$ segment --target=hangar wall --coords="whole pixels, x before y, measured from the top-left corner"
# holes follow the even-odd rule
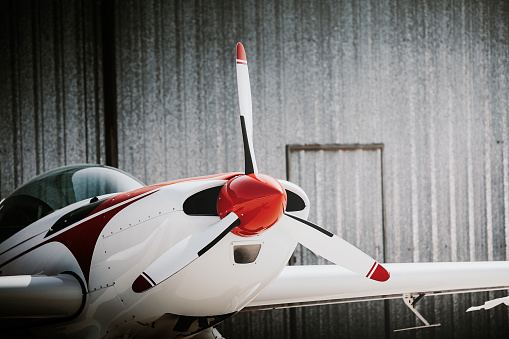
[[[100,10],[99,1],[3,1],[0,5],[0,43],[0,96],[2,100],[0,111],[0,199],[4,198],[13,190],[37,174],[66,164],[104,162],[104,121]]]
[[[338,0],[334,1],[114,1],[115,71],[103,67],[101,8],[108,1],[3,1],[0,40],[5,48],[0,49],[0,95],[4,104],[0,107],[0,199],[34,175],[60,165],[81,162],[106,162],[105,114],[104,77],[114,78],[119,167],[149,183],[217,172],[243,170],[234,62],[235,42],[244,42],[250,67],[255,129],[254,143],[260,171],[281,178],[286,178],[285,145],[294,144],[383,144],[384,248],[386,262],[492,260],[507,260],[509,256],[509,107],[509,4],[505,1],[435,0],[412,2]],[[383,332],[386,337],[396,337],[391,330],[418,324],[400,301],[384,302],[382,326],[374,330],[366,324],[353,325],[360,311],[354,306],[330,306],[305,310],[238,314],[219,328],[226,337],[348,337]],[[450,337],[508,336],[508,309],[500,308],[485,313],[465,314],[463,310],[500,294],[484,294],[424,299],[420,310],[434,322],[444,323],[441,328],[425,332],[396,335]],[[340,183],[320,178],[319,172],[307,171],[317,186],[340,187]],[[294,324],[301,316],[295,312],[308,312],[306,330]]]
[[[285,144],[365,144],[380,143],[384,144],[385,260],[389,262],[460,260],[506,260],[509,231],[509,192],[508,88],[509,6],[504,1],[303,1],[139,2],[117,3],[119,131],[119,165],[149,182],[220,171],[243,170],[241,140],[238,126],[234,55],[235,42],[242,41],[246,48],[250,70],[255,128],[254,142],[260,170],[276,177],[285,177]],[[300,315],[285,311],[273,314],[239,314],[221,328],[226,336],[237,337],[250,333],[251,337],[278,337],[290,331],[292,337],[335,336],[343,330],[346,337],[370,333],[372,326],[351,326],[363,311],[356,306],[333,306],[294,312],[308,312],[307,330],[294,326]],[[489,314],[465,315],[464,310],[472,304],[481,304],[488,294],[470,296],[442,297],[423,301],[420,306],[431,321],[445,323],[434,335],[466,337],[488,332],[494,337],[508,331],[507,310],[495,310]],[[420,325],[398,299],[385,305],[383,326],[374,331],[392,337],[391,329]],[[341,186],[308,171],[318,185]],[[340,321],[337,314],[349,314]]]

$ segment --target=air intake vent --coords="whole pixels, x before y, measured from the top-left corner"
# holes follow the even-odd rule
[[[255,262],[257,258],[261,248],[261,244],[249,244],[245,245],[233,245],[233,254],[235,263],[240,264],[247,264]]]
[[[218,216],[217,207],[217,200],[222,186],[216,186],[196,193],[188,198],[184,203],[183,207],[184,211],[187,215],[204,216]]]
[[[288,212],[292,212],[304,210],[305,206],[305,202],[304,201],[300,196],[293,192],[288,190],[286,190],[287,198],[287,204],[286,211]]]

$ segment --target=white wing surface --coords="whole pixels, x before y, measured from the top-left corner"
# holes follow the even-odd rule
[[[55,275],[57,276],[36,275],[0,276],[0,318],[37,318],[41,319],[60,318],[68,318],[77,314],[83,306],[84,296],[82,287],[78,280],[73,276],[68,274]]]
[[[259,295],[245,309],[252,310],[270,309],[371,300],[401,298],[407,295],[424,295],[460,293],[509,289],[509,262],[447,262],[443,263],[403,263],[383,264],[391,273],[391,277],[388,281],[381,283],[367,279],[344,268],[334,265],[298,266],[287,266],[279,276]]]

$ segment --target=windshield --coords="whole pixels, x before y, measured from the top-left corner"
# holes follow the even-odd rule
[[[124,172],[114,168],[100,165],[76,165],[67,166],[46,172],[32,179],[14,191],[4,200],[0,204],[0,241],[3,241],[26,226],[55,211],[76,202],[106,194],[130,191],[144,186],[141,182]]]

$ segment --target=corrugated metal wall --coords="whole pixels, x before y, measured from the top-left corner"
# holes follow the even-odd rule
[[[104,162],[104,124],[100,8],[98,2],[88,1],[2,1],[0,9],[0,95],[2,102],[0,109],[0,200],[8,195],[11,191],[37,174],[67,164],[93,162]]]
[[[116,105],[118,112],[118,166],[148,183],[216,172],[243,170],[234,61],[235,42],[244,42],[250,67],[255,129],[255,147],[260,170],[275,177],[286,178],[285,149],[286,144],[383,144],[384,246],[386,262],[485,260],[506,260],[509,256],[509,119],[509,4],[506,0],[480,1],[359,1],[355,0],[307,1],[115,1]],[[100,2],[3,2],[0,38],[6,48],[0,49],[1,94],[0,155],[0,198],[38,172],[71,162],[104,162],[104,119],[102,78]],[[464,314],[466,309],[500,293],[424,298],[419,307],[431,322],[442,322],[442,328],[394,335],[392,329],[418,324],[400,300],[372,306],[383,318],[375,328],[359,318],[363,306],[346,305],[295,311],[245,313],[237,315],[219,328],[226,337],[355,337],[361,334],[392,337],[507,337],[509,318],[505,307],[482,313]],[[304,151],[291,162],[292,173],[306,173],[306,177],[292,179],[313,184],[307,189],[312,197],[325,188],[336,188],[342,198],[341,182],[328,167],[342,166],[357,173],[360,160],[331,154],[315,165],[316,154]],[[370,189],[360,185],[358,194],[342,211],[355,208],[373,194]],[[328,216],[331,201],[322,196],[311,216]],[[367,230],[369,223],[356,220],[354,224]],[[315,260],[309,253],[301,261]]]
[[[382,172],[383,145],[335,145],[309,146],[305,147],[293,145],[287,148],[288,156],[287,170],[289,180],[297,184],[307,192],[311,203],[310,219],[358,247],[380,262],[384,262],[384,230]],[[370,338],[381,337],[385,334],[386,320],[384,301],[374,301],[355,304],[333,305],[296,309],[291,316],[296,324],[292,338],[313,338],[318,332],[320,337],[347,337]],[[294,254],[295,264],[311,265],[328,263],[325,259],[318,257],[305,248],[299,245]]]

